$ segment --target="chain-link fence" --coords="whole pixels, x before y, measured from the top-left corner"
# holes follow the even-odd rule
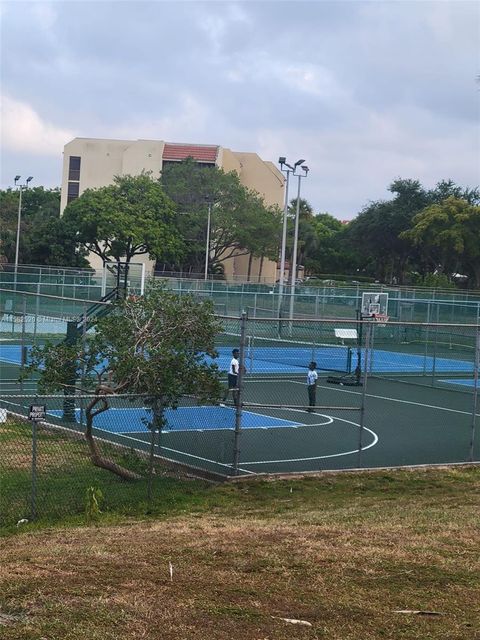
[[[218,366],[225,375],[225,393],[209,406],[192,396],[181,398],[177,407],[165,409],[162,429],[152,428],[153,420],[147,397],[123,395],[109,397],[107,410],[91,417],[91,396],[39,396],[34,378],[16,387],[6,385],[4,360],[1,364],[0,439],[0,518],[8,524],[21,519],[84,512],[87,488],[100,487],[111,509],[130,501],[148,504],[158,478],[165,473],[187,472],[216,479],[264,473],[304,473],[331,470],[434,464],[453,464],[480,461],[480,440],[477,436],[480,344],[480,325],[359,321],[249,318],[245,312],[241,317],[222,317],[224,330],[217,338]],[[96,461],[107,460],[141,477],[128,484]],[[30,405],[46,405],[45,421],[39,424],[28,420]],[[11,353],[11,375],[18,377],[23,361]],[[227,373],[235,373],[238,359],[238,374],[227,382]],[[85,438],[85,432],[92,433],[93,440]]]
[[[185,475],[217,480],[225,477],[224,467],[231,465],[231,435],[234,424],[228,409],[217,406],[210,409],[216,412],[212,418],[207,418],[208,408],[199,406],[193,398],[183,398],[176,409],[166,409],[164,429],[153,428],[153,416],[145,398],[131,395],[117,395],[108,399],[108,408],[89,421],[92,395],[2,395],[0,402],[0,527],[11,526],[22,520],[51,519],[67,515],[84,515],[88,510],[88,489],[101,489],[103,511],[137,512],[139,506],[148,511],[154,501],[167,500],[165,478],[174,480]],[[45,409],[45,414],[40,422],[29,419],[32,407]]]
[[[218,315],[238,315],[246,309],[251,317],[274,318],[280,316],[312,319],[330,317],[354,318],[364,292],[388,293],[389,299],[389,314],[392,320],[406,322],[478,323],[480,319],[480,292],[449,289],[431,289],[419,287],[398,287],[376,284],[358,283],[350,285],[340,285],[332,281],[319,286],[308,286],[307,282],[296,287],[293,295],[289,286],[285,285],[281,295],[278,283],[230,282],[215,280],[176,278],[168,274],[158,274],[154,277],[160,279],[178,294],[191,293],[200,298],[207,298],[213,301]],[[115,286],[115,275],[107,269],[102,271],[26,266],[20,265],[16,282],[13,265],[4,265],[0,273],[0,295],[5,299],[6,307],[2,304],[2,312],[21,312],[22,299],[19,294],[28,293],[39,298],[37,302],[31,296],[27,301],[28,313],[56,317],[57,313],[68,314],[79,309],[74,299],[80,299],[89,302],[99,300],[109,288]],[[128,286],[131,292],[136,292],[143,286],[140,265],[136,264],[129,267]],[[59,298],[56,304],[46,296]]]

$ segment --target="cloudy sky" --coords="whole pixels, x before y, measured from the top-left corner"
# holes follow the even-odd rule
[[[145,138],[221,145],[237,151],[252,151],[275,163],[281,154],[291,162],[303,157],[311,169],[301,191],[317,212],[326,211],[341,219],[352,219],[369,201],[388,197],[387,186],[397,177],[419,179],[427,188],[448,177],[463,186],[479,186],[479,49],[480,3],[467,1],[295,1],[140,1],[24,2],[20,0],[1,2],[1,89],[2,95],[1,188],[11,185],[15,174],[35,176],[34,185],[57,186],[61,182],[62,146],[75,136],[130,139]]]

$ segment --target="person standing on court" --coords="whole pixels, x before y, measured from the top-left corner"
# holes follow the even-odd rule
[[[239,362],[239,349],[236,348],[232,350],[232,360],[231,358],[228,374],[228,386],[225,392],[224,398],[224,402],[227,400],[230,390],[232,391],[233,401],[236,407],[238,403],[238,386]]]
[[[309,365],[308,369],[307,378],[308,403],[309,405],[308,412],[313,412],[316,404],[316,391],[318,378],[318,374],[316,370],[317,364],[313,360]]]

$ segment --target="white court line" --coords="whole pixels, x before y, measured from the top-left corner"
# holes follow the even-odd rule
[[[324,459],[350,455],[360,452],[358,448],[354,450],[332,454],[310,457],[260,461],[243,461],[242,465],[260,465],[277,463],[296,462],[300,462]],[[362,452],[376,445],[379,439],[376,433],[372,430],[366,427],[362,428],[372,434],[373,438],[372,443],[365,447],[362,447]],[[360,424],[341,418],[333,418],[324,414],[318,414],[328,418],[332,418],[332,422],[338,420],[354,426],[360,428]]]
[[[332,424],[334,420],[334,418],[325,414],[321,414],[313,412],[317,416],[321,416],[327,418],[327,422],[311,423],[299,423],[298,426],[309,427],[317,427],[326,426]],[[296,412],[301,413],[308,413],[303,409],[298,409],[287,407],[283,408],[281,407],[277,407],[276,410],[280,410]],[[294,424],[296,423],[291,423]]]
[[[416,402],[414,401],[403,400],[394,398],[381,396],[367,393],[365,397],[369,397],[394,402],[413,405],[427,408],[436,409],[443,411],[457,413],[465,415],[472,415],[472,412],[459,410]],[[339,392],[348,393],[356,395],[360,395],[360,392],[351,391],[346,389],[331,388],[331,386],[317,385],[317,388],[327,389]],[[306,384],[302,382],[291,380],[291,384],[301,384],[302,386],[306,386]],[[265,383],[266,381],[257,380],[249,382],[261,382]],[[275,383],[279,381],[271,381]]]
[[[232,465],[230,464],[222,463],[178,450],[173,449],[168,447],[160,446],[160,451],[165,450],[198,460],[231,469]],[[145,446],[149,445],[148,441],[137,438],[121,433],[113,433],[113,435],[117,435],[128,440],[141,443]],[[28,408],[24,405],[7,401],[3,401],[4,403],[25,409]],[[98,431],[102,432],[104,434],[108,434],[112,437],[112,432],[97,427],[93,427]],[[248,474],[254,474],[254,472],[239,467],[238,470]],[[78,431],[73,429],[71,431],[75,433],[83,433],[83,430]],[[113,442],[111,437],[107,437],[104,441]],[[52,424],[53,427],[57,427],[61,429],[66,429],[58,425]],[[178,461],[172,460],[172,462],[180,462]],[[81,427],[84,425],[77,424]]]
[[[272,460],[253,462],[242,462],[242,465],[255,465],[279,463],[309,461],[349,455],[359,452],[359,448],[355,450],[320,456],[304,458]],[[163,450],[182,455],[196,460],[231,469],[233,465],[220,462],[164,446],[160,446],[160,453]],[[327,423],[321,423],[311,425],[305,424],[298,426],[323,426],[333,423],[334,419],[359,427],[360,425],[351,421],[322,414],[317,414],[327,418]],[[126,434],[113,432],[113,434],[134,442],[143,443],[141,444],[148,447],[148,441],[133,437]],[[371,433],[374,439],[372,443],[361,449],[364,451],[376,445],[378,441],[378,435],[369,428],[364,427],[365,430]],[[239,467],[238,470],[246,474],[255,475],[255,472]],[[93,427],[98,431],[103,433],[112,435],[112,432],[98,427]],[[3,401],[7,404],[24,408],[26,407],[18,403],[14,403],[7,401]],[[112,439],[106,437],[107,441]],[[297,412],[302,410],[293,410]]]
[[[288,428],[282,425],[266,425],[259,427],[242,427],[242,429],[257,429],[290,428],[296,428],[301,426],[305,426],[305,423],[294,423],[284,419],[276,418],[278,420],[288,424]],[[161,433],[175,433],[189,431],[201,431],[224,430],[229,430],[234,429],[234,425],[228,427],[228,426],[211,429],[206,428],[192,429],[167,429]],[[123,408],[117,407],[113,407],[108,410],[115,411],[136,411],[141,410],[150,411],[150,409],[145,407],[136,408],[134,407],[127,407]],[[198,405],[193,407],[178,407],[178,409],[186,410],[187,409],[199,411],[197,409],[209,409],[213,407],[211,406]],[[246,408],[245,412],[264,418],[274,418],[272,416],[250,411]]]
[[[253,462],[242,462],[242,465],[255,465],[288,462],[297,462],[315,460],[343,456],[358,453],[359,449],[321,456],[304,458],[273,460]],[[160,446],[160,450],[168,451],[194,459],[228,468],[232,468],[231,464],[227,464],[164,446]],[[325,426],[333,423],[335,419],[339,420],[357,427],[361,426],[357,423],[339,418],[334,418],[325,414],[315,414],[327,419],[326,422],[310,424],[303,423],[299,423],[298,426],[312,427],[319,426]],[[112,432],[98,427],[94,427],[96,430],[120,436],[129,440],[142,443],[148,445],[148,441],[138,439],[121,432]],[[369,428],[364,427],[364,429],[372,434],[373,438],[372,443],[361,449],[364,451],[376,445],[378,441],[378,435]],[[205,430],[168,430],[162,432],[162,436],[166,434],[171,434],[188,431],[188,432],[205,431]],[[239,470],[249,474],[255,473],[246,469],[239,468]],[[294,409],[291,411],[302,412],[302,410]],[[135,410],[135,408],[128,408],[128,410]],[[118,407],[114,410],[121,410]],[[284,410],[292,410],[288,408]]]
[[[206,462],[231,469],[233,465],[229,464],[223,463],[213,460],[199,456],[182,451],[160,445],[160,453],[162,450],[169,451],[175,453],[204,462]],[[146,440],[142,440],[122,433],[114,434],[115,435],[119,435],[123,438],[137,442],[141,443],[146,446],[149,446],[150,443]],[[107,431],[97,427],[93,427],[97,430],[106,433],[112,434],[112,431]],[[254,472],[245,469],[239,468],[239,470],[249,474],[254,474]],[[172,462],[180,462],[174,460]],[[164,433],[162,431],[162,436]]]

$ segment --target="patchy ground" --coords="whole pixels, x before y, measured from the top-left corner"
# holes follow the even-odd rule
[[[129,521],[122,524],[28,531],[0,540],[0,638],[12,640],[108,640],[112,639],[183,640],[281,640],[325,638],[342,640],[401,639],[473,640],[480,638],[479,494],[480,470],[462,470],[356,475],[292,481],[243,483],[237,486],[212,487],[207,510],[198,505],[188,512],[160,520]]]

